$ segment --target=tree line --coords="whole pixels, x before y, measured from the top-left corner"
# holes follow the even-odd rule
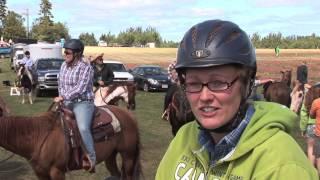
[[[51,19],[54,17],[51,12],[53,6],[49,0],[41,0],[40,7],[39,16],[32,24],[30,32],[24,27],[25,18],[21,15],[13,11],[7,9],[6,5],[6,1],[0,1],[0,33],[2,37],[7,40],[11,39],[28,38],[35,39],[39,41],[55,42],[61,39],[68,39],[72,36],[69,35],[69,29],[66,24],[59,22],[55,22]],[[130,27],[116,35],[109,33],[103,34],[97,39],[93,33],[85,32],[80,34],[79,37],[86,45],[97,46],[99,41],[103,41],[107,42],[108,46],[143,47],[150,42],[154,42],[157,47],[178,47],[178,42],[164,40],[155,28],[151,27],[144,29],[141,27]],[[294,35],[288,36],[284,36],[280,33],[270,33],[266,36],[263,37],[257,33],[250,35],[251,40],[256,48],[274,48],[278,46],[282,48],[318,49],[320,46],[320,37],[313,33],[310,35],[300,36]]]

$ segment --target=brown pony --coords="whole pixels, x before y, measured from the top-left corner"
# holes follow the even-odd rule
[[[127,107],[127,109],[131,110],[135,110],[136,103],[135,100],[136,91],[136,87],[134,83],[128,83],[122,84],[116,83],[111,85],[107,88],[98,88],[95,94],[95,105],[97,106],[112,105],[118,105],[118,104],[120,100],[126,103]]]
[[[75,170],[68,166],[68,161],[70,157],[70,148],[63,132],[63,128],[60,122],[60,112],[48,111],[38,116],[32,117],[14,116],[0,117],[0,146],[8,150],[25,158],[30,164],[38,178],[42,180],[64,180],[66,171]],[[139,175],[141,174],[140,159],[140,146],[137,122],[128,111],[115,106],[110,106],[109,110],[113,112],[120,122],[121,131],[111,136],[105,141],[95,143],[95,147],[97,159],[97,163],[104,161],[107,168],[110,172],[111,176],[123,179],[139,179]],[[116,155],[120,153],[122,160],[122,167],[120,173],[116,160]]]
[[[281,71],[281,76],[282,74],[280,81],[276,82],[270,82],[266,83],[263,87],[264,90],[263,93],[265,100],[270,102],[274,102],[287,106],[289,109],[290,107],[291,102],[291,98],[290,96],[291,90],[290,85],[291,87],[291,82],[292,70],[284,70],[286,71]]]
[[[195,119],[195,117],[191,110],[191,108],[187,100],[183,91],[180,86],[176,84],[172,84],[167,91],[164,102],[164,112],[162,116],[162,119],[167,120],[170,122],[172,129],[172,134],[175,136],[179,129],[185,124]]]

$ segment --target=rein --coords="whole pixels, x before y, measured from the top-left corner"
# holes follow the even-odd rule
[[[109,104],[105,101],[105,97],[104,99],[102,95],[102,90],[100,86],[99,89],[99,93],[102,100],[107,106]]]

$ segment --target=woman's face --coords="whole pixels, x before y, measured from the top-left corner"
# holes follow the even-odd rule
[[[68,62],[68,64],[72,62],[74,58],[74,55],[71,49],[65,49],[64,54],[64,58],[66,62],[67,64]]]
[[[238,111],[241,99],[241,92],[240,90],[241,84],[239,80],[239,72],[235,67],[231,66],[219,66],[215,67],[196,69],[188,69],[186,72],[186,84],[195,83],[200,83],[205,84],[209,82],[216,81],[227,82],[229,83],[235,81],[228,89],[219,91],[213,91],[209,90],[207,86],[203,86],[201,91],[196,93],[186,92],[186,95],[189,102],[192,110],[195,116],[204,128],[211,129],[215,129],[220,127],[228,123],[235,115]]]

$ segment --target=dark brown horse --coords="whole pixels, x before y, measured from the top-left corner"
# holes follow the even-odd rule
[[[291,99],[290,95],[291,91],[291,87],[290,89],[291,83],[291,70],[287,70],[285,71],[281,71],[282,76],[281,77],[280,81],[274,82],[270,82],[266,83],[263,87],[264,91],[263,92],[265,100],[271,102],[275,102],[286,106],[290,109]]]
[[[60,121],[60,112],[48,111],[38,116],[32,117],[20,117],[16,116],[0,117],[0,146],[8,150],[25,158],[30,164],[38,178],[42,180],[64,180],[66,171],[75,170],[68,166],[68,161],[70,157],[70,146],[67,145],[69,141],[65,139],[65,135]],[[112,176],[124,179],[138,179],[141,172],[140,161],[140,146],[137,122],[128,111],[115,106],[110,106],[109,109],[116,116],[120,123],[121,131],[111,136],[106,140],[95,144],[97,163],[104,161],[107,168]],[[120,173],[116,160],[116,156],[119,152],[122,158],[122,167]]]
[[[164,112],[162,118],[169,121],[171,125],[172,129],[172,135],[173,133],[174,137],[180,128],[180,127],[189,122],[194,120],[195,118],[191,110],[191,108],[186,98],[185,94],[181,88],[181,87],[176,84],[172,84],[168,90],[165,96],[164,105]]]
[[[120,100],[126,103],[127,107],[127,109],[131,110],[135,110],[136,103],[135,100],[136,91],[136,87],[134,83],[116,83],[111,85],[107,88],[100,88],[96,91],[95,96],[95,105],[97,106],[112,105],[118,105],[118,104]]]

